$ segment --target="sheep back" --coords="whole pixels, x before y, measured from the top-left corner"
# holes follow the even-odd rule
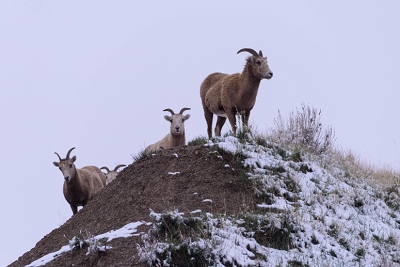
[[[185,135],[177,136],[171,136],[171,134],[168,134],[161,140],[153,144],[148,146],[145,150],[145,153],[149,153],[150,152],[159,150],[160,148],[167,149],[174,148],[172,147],[184,146],[186,143]]]

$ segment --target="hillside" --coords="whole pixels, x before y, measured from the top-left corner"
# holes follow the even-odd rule
[[[342,162],[329,153],[316,155],[303,150],[285,148],[275,143],[260,139],[227,137],[205,144],[160,151],[156,155],[143,157],[130,165],[121,172],[117,179],[100,192],[88,205],[64,224],[47,235],[30,251],[26,253],[10,266],[40,266],[36,260],[65,246],[65,251],[45,266],[277,266],[400,266],[400,204],[399,193],[396,186],[379,187],[372,185],[360,170],[348,168],[349,162]],[[92,234],[103,246],[91,245],[79,249],[69,250],[68,242],[81,231]],[[106,236],[119,236],[108,242]],[[89,248],[100,250],[87,254]],[[108,249],[100,251],[106,245]]]
[[[10,267],[24,266],[49,253],[58,250],[63,246],[81,230],[96,235],[120,228],[131,222],[140,221],[152,221],[149,215],[152,208],[156,213],[176,209],[180,211],[188,212],[200,209],[204,212],[218,213],[235,213],[255,208],[255,201],[251,189],[237,182],[238,178],[238,172],[226,167],[225,163],[233,166],[232,157],[219,158],[213,153],[211,148],[200,145],[161,151],[155,156],[145,158],[128,166],[119,174],[118,178],[100,192],[96,196],[87,206],[61,226],[50,233],[37,243],[33,249],[22,256],[16,262],[12,263]],[[48,266],[145,266],[143,263],[139,264],[133,256],[137,254],[135,244],[140,242],[140,238],[136,237],[115,239],[108,244],[114,248],[99,257],[91,255],[87,257],[85,249],[65,253],[51,262]],[[141,227],[139,231],[147,231],[149,227]],[[204,199],[212,199],[212,202],[203,202]],[[168,173],[180,172],[175,174]]]

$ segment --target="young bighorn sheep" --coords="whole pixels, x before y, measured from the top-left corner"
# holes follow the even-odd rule
[[[98,168],[94,166],[87,166],[80,169],[76,168],[74,163],[76,160],[76,156],[69,158],[71,151],[76,147],[72,147],[68,152],[65,159],[61,159],[58,153],[55,152],[59,159],[59,162],[53,162],[54,165],[59,168],[62,173],[64,177],[63,193],[65,198],[70,205],[71,208],[74,215],[78,212],[78,206],[85,206],[89,200],[93,198],[94,194],[106,186],[106,178],[104,173]]]
[[[182,108],[179,114],[175,114],[174,111],[168,108],[162,111],[168,111],[173,115],[171,116],[165,115],[164,118],[171,123],[170,129],[170,133],[161,140],[147,147],[144,152],[147,153],[158,150],[161,148],[167,149],[180,146],[184,146],[186,143],[185,135],[184,122],[190,118],[190,114],[183,115],[183,111],[190,110],[190,108]]]
[[[231,125],[233,133],[236,135],[236,114],[240,114],[244,125],[247,127],[251,109],[254,107],[261,79],[271,79],[273,74],[268,65],[267,58],[263,56],[261,49],[258,54],[255,50],[248,48],[243,48],[236,53],[249,52],[252,56],[247,57],[245,66],[242,73],[236,73],[230,75],[218,72],[208,75],[202,83],[200,89],[200,94],[204,111],[204,115],[207,123],[207,132],[210,139],[212,136],[212,128],[213,114],[217,115],[217,122],[214,131],[216,136],[220,136],[222,128],[227,117]]]
[[[106,166],[100,168],[101,170],[103,169],[107,171],[106,176],[106,184],[108,184],[114,180],[117,177],[118,173],[118,169],[122,167],[123,167],[127,166],[123,164],[119,165],[118,165],[114,168],[115,169],[110,171]]]

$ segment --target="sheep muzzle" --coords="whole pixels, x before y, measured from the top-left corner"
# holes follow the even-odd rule
[[[270,72],[266,74],[265,79],[269,79],[268,80],[272,78],[273,77],[273,73],[271,72]]]

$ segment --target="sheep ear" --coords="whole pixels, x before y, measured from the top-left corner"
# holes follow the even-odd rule
[[[73,156],[71,160],[73,161],[71,162],[75,162],[76,160],[76,156]]]
[[[263,57],[262,51],[260,49],[259,54],[259,56]]]
[[[57,162],[53,162],[54,166],[59,167],[59,163]]]
[[[164,116],[165,120],[166,120],[170,122],[172,122],[172,117],[167,115]]]
[[[185,114],[187,115],[183,116],[183,120],[188,120],[190,118],[190,114]]]

